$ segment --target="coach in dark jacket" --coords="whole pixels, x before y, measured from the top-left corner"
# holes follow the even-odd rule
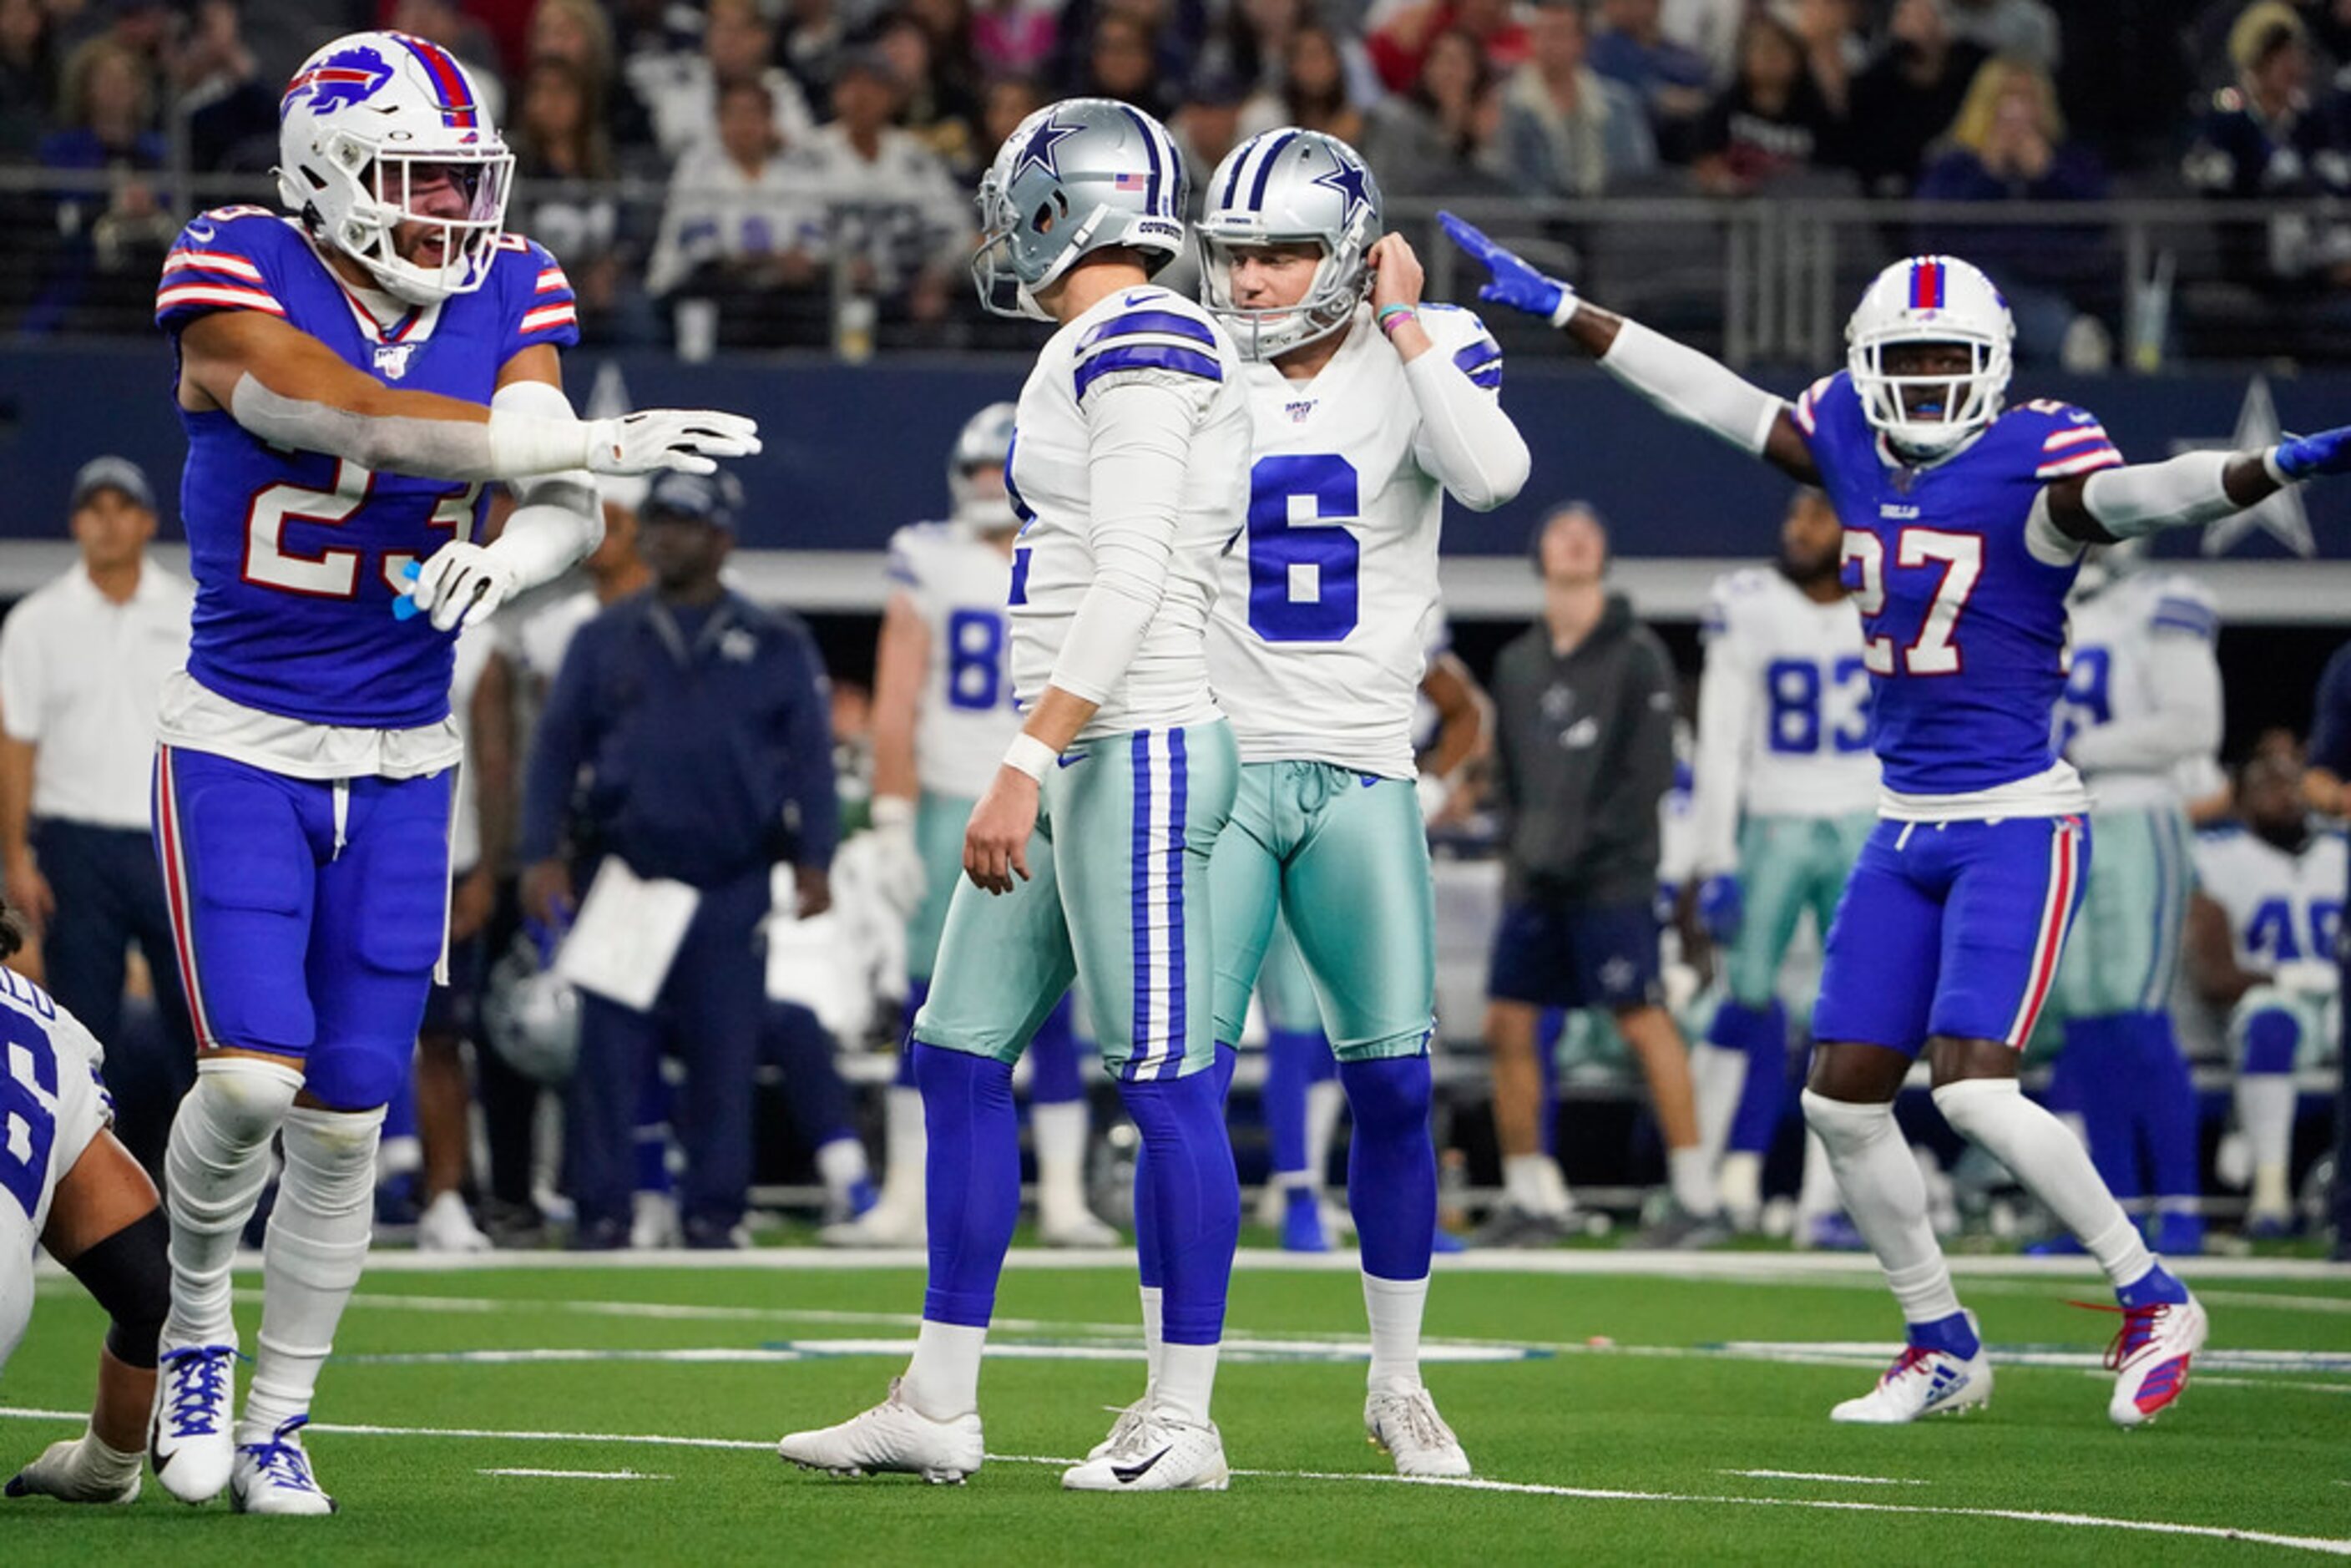
[[[642,509],[641,550],[655,577],[654,589],[616,603],[577,632],[555,681],[533,743],[521,839],[526,910],[559,925],[602,858],[616,857],[640,878],[676,880],[698,890],[698,905],[652,1012],[640,1012],[593,994],[582,996],[580,1058],[572,1079],[567,1126],[580,1247],[625,1245],[635,1172],[631,1127],[646,1072],[664,1048],[683,1057],[689,1073],[677,1129],[690,1166],[680,1195],[688,1245],[726,1247],[744,1210],[750,1172],[752,1081],[765,995],[760,929],[770,907],[770,867],[793,864],[802,915],[830,904],[827,871],[839,835],[827,685],[815,644],[797,618],[754,604],[720,583],[742,497],[734,477],[666,474],[654,482]]]
[[[1642,1062],[1667,1149],[1675,1210],[1646,1239],[1653,1245],[1693,1245],[1719,1233],[1715,1187],[1699,1146],[1686,1048],[1663,1002],[1655,899],[1660,851],[1658,806],[1672,779],[1674,705],[1672,665],[1657,637],[1635,619],[1627,600],[1607,591],[1608,535],[1590,507],[1575,502],[1552,511],[1536,535],[1535,558],[1544,583],[1543,617],[1499,654],[1491,690],[1497,711],[1494,785],[1506,821],[1504,905],[1489,971],[1487,1040],[1494,1060],[1495,1117],[1504,1163],[1505,1203],[1479,1236],[1486,1245],[1541,1245],[1564,1233],[1568,1198],[1541,1136],[1550,1104],[1535,1040],[1542,1009],[1605,1007]]]

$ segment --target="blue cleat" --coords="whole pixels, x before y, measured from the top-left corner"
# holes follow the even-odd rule
[[[1287,1197],[1280,1230],[1280,1242],[1283,1251],[1322,1253],[1332,1251],[1332,1244],[1318,1195],[1309,1188],[1294,1188]]]

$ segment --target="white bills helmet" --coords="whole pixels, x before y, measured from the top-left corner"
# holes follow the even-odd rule
[[[1228,154],[1210,178],[1207,210],[1196,227],[1202,261],[1204,304],[1228,326],[1245,357],[1262,361],[1329,335],[1351,319],[1368,287],[1367,251],[1384,234],[1382,194],[1365,162],[1347,143],[1320,131],[1281,127],[1249,139]],[[1243,308],[1235,303],[1231,287],[1232,247],[1286,244],[1320,244],[1325,253],[1306,295],[1297,305],[1274,309]]]
[[[480,287],[489,276],[512,184],[513,159],[463,66],[441,46],[406,34],[380,31],[350,34],[320,48],[293,75],[281,100],[279,187],[282,199],[319,239],[360,262],[384,289],[411,305],[429,305]],[[409,210],[411,192],[425,171],[446,172],[466,200],[463,217],[420,218]],[[402,223],[438,225],[438,261],[411,262],[396,254],[392,231]]]
[[[2001,409],[2011,369],[2014,326],[2009,308],[1991,279],[1969,262],[1947,256],[1921,256],[1896,262],[1882,271],[1869,286],[1847,323],[1848,369],[1868,423],[1903,453],[1928,457],[1945,455],[1991,424]],[[1887,349],[1914,344],[1958,345],[1969,350],[1971,367],[1964,373],[1896,376],[1884,368]]]
[[[992,493],[982,490],[971,477],[975,470],[986,468],[1001,472],[1012,449],[1017,408],[1013,402],[995,402],[976,413],[964,425],[952,449],[946,475],[953,504],[953,521],[982,532],[1000,533],[1014,527],[1018,520],[1008,497],[1000,486]]]
[[[970,267],[982,304],[995,315],[1051,319],[1033,296],[1057,280],[1084,254],[1110,246],[1128,246],[1143,254],[1146,270],[1154,275],[1183,250],[1189,183],[1181,157],[1163,125],[1143,110],[1110,99],[1069,99],[1029,114],[1003,143],[977,193],[982,237]]]

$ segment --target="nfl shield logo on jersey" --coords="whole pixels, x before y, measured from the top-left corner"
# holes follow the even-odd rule
[[[403,379],[411,356],[419,345],[413,342],[381,344],[375,347],[373,352],[374,368],[379,374],[391,382]]]

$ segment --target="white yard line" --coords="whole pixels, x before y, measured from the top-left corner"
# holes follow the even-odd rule
[[[2289,1535],[2245,1528],[2188,1524],[2068,1512],[1850,1500],[1664,1492],[1505,1481],[1482,1479],[1409,1478],[1384,1472],[1329,1472],[1243,1469],[1233,1470],[1236,1477],[1285,1480],[1431,1487],[1492,1493],[1588,1500],[1746,1508],[1761,1507],[1998,1520],[2070,1529],[2095,1529],[2249,1542],[2351,1558],[2351,1540]],[[308,1430],[316,1434],[480,1440],[622,1444],[662,1447],[772,1451],[768,1441],[692,1437],[394,1427],[313,1423]],[[88,1419],[85,1413],[0,1406],[0,1418],[81,1424]],[[1065,1468],[1078,1461],[1066,1458],[990,1454],[990,1462]]]
[[[1737,1477],[1830,1483],[1893,1486],[1925,1486],[1932,1483],[1918,1479],[1863,1476],[1830,1473],[1801,1472],[1764,1469],[1721,1469],[1719,1473]]]
[[[504,1478],[578,1479],[633,1481],[638,1480],[667,1481],[676,1479],[669,1474],[640,1472],[627,1469],[608,1471],[518,1468],[482,1468],[475,1472],[484,1476]]]
[[[1587,1249],[1487,1251],[1439,1256],[1433,1264],[1438,1272],[1566,1276],[1736,1280],[1757,1283],[1817,1284],[1824,1281],[1882,1282],[1879,1268],[1866,1254],[1750,1252],[1674,1253]],[[367,1260],[371,1274],[434,1274],[520,1271],[704,1270],[819,1272],[923,1269],[927,1258],[920,1249],[840,1250],[792,1246],[732,1251],[505,1252],[463,1255],[378,1249]],[[2198,1258],[2166,1261],[2189,1281],[2289,1281],[2332,1287],[2351,1302],[2351,1266],[2319,1260]],[[1949,1260],[1954,1274],[1965,1279],[2039,1278],[2095,1284],[2095,1268],[2084,1259],[1960,1255]],[[1061,1250],[1023,1247],[1009,1253],[1007,1267],[1014,1270],[1133,1270],[1135,1254],[1129,1249]],[[1351,1249],[1310,1255],[1246,1248],[1235,1259],[1239,1272],[1359,1272],[1358,1260]],[[258,1270],[259,1255],[247,1252],[237,1260],[241,1271]],[[46,1258],[39,1267],[45,1277],[68,1277]]]

